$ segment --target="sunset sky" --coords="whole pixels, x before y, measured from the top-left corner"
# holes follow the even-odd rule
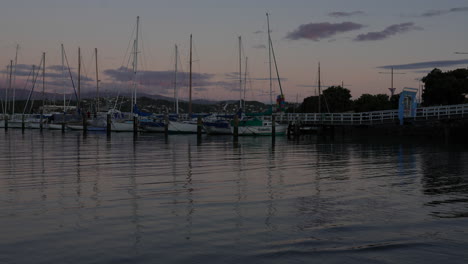
[[[321,63],[321,79],[324,87],[344,84],[355,99],[364,93],[377,94],[382,93],[389,94],[391,78],[389,74],[391,66],[395,69],[394,84],[397,94],[405,87],[419,88],[419,80],[435,67],[445,71],[468,66],[468,55],[455,52],[468,53],[468,2],[464,0],[389,0],[239,0],[235,1],[213,0],[25,0],[2,0],[0,11],[0,86],[7,87],[7,65],[15,59],[16,45],[19,44],[16,87],[30,89],[25,82],[33,64],[40,64],[42,52],[46,53],[46,91],[61,93],[63,85],[72,94],[71,80],[62,78],[60,46],[63,42],[71,70],[77,72],[78,47],[81,47],[84,84],[82,89],[90,91],[95,89],[94,49],[98,48],[98,65],[102,91],[130,91],[129,72],[121,69],[131,68],[131,47],[137,15],[141,19],[139,55],[139,92],[173,96],[174,44],[179,46],[179,70],[188,72],[189,36],[193,34],[194,99],[239,99],[238,64],[238,37],[242,36],[243,55],[248,57],[247,71],[249,78],[245,99],[269,102],[267,31],[266,12],[270,13],[271,36],[286,101],[301,102],[304,97],[314,95],[318,79],[318,63]],[[181,99],[187,99],[187,75],[180,72],[178,81]],[[275,96],[279,93],[276,80],[273,87]],[[246,65],[243,58],[242,72]]]

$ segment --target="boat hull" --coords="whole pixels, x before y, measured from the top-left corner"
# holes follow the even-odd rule
[[[133,121],[129,120],[131,121],[127,121],[119,122],[113,121],[111,124],[111,131],[116,132],[133,132],[134,130],[134,126]]]
[[[165,132],[165,126],[164,122],[152,121],[146,121],[144,122],[140,122],[140,127],[143,131],[148,132],[152,132],[161,133]]]
[[[220,121],[216,122],[204,122],[204,128],[207,134],[216,135],[216,134],[221,135],[233,134],[232,133],[232,131],[230,123],[227,121]]]
[[[197,133],[198,127],[198,125],[196,121],[170,121],[168,128],[168,132],[171,133],[186,133],[188,134]]]
[[[273,127],[271,126],[239,126],[238,129],[238,135],[241,136],[269,136],[273,135]],[[276,125],[275,126],[275,135],[283,135],[285,134],[287,130],[287,125],[278,124]],[[232,128],[233,132],[234,128]]]

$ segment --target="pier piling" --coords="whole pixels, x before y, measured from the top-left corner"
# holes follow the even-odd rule
[[[239,120],[238,115],[235,115],[234,118],[234,129],[233,134],[235,139],[236,138],[237,140],[238,134],[238,130]]]
[[[108,113],[106,119],[106,130],[107,136],[110,136],[111,134],[111,123],[112,125],[111,121],[112,122],[111,118],[111,114]]]
[[[169,119],[167,112],[164,116],[164,134],[166,138],[168,135]]]
[[[276,132],[276,116],[274,115],[271,116],[272,122],[272,138],[273,142],[275,140]]]
[[[200,138],[201,138],[203,128],[203,124],[201,116],[198,116],[197,121],[197,137]]]
[[[86,134],[87,132],[87,116],[84,114],[83,113],[82,119],[83,133]]]

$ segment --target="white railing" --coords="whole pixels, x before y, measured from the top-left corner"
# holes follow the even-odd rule
[[[468,104],[461,104],[457,105],[450,105],[444,106],[428,107],[418,108],[416,112],[416,117],[415,115],[414,119],[442,119],[456,117],[461,117],[463,118],[467,113],[468,115]]]
[[[295,122],[312,123],[335,124],[361,124],[384,123],[395,122],[395,120],[398,120],[398,110],[389,110],[385,111],[366,112],[356,113],[302,113],[276,114],[276,121],[281,122]]]
[[[398,110],[387,110],[383,111],[379,111],[355,113],[298,113],[276,114],[276,121],[283,122],[295,122],[333,124],[366,124],[385,123],[396,122],[399,118]],[[462,104],[458,105],[453,105],[417,108],[415,117],[404,117],[407,118],[411,118],[416,120],[425,119],[434,119],[461,118],[468,117],[468,104]]]

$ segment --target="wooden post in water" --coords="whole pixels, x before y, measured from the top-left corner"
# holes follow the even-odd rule
[[[111,123],[112,125],[111,115],[112,114],[108,113],[106,119],[106,132],[107,136],[110,136],[111,134]]]
[[[276,132],[276,117],[274,114],[271,116],[272,122],[272,140],[275,140]]]
[[[168,131],[169,123],[169,117],[167,113],[165,113],[164,118],[164,133],[166,138],[168,135],[168,133],[169,129]]]
[[[8,129],[8,115],[4,115],[5,127],[4,126],[6,132]]]
[[[234,129],[233,134],[236,139],[238,136],[238,131],[239,119],[237,113],[234,117]]]
[[[133,121],[133,130],[134,136],[136,136],[138,131],[138,117],[135,115],[134,114]]]
[[[22,118],[22,131],[24,134],[25,126],[25,117],[23,113]]]
[[[87,116],[84,112],[82,116],[83,117],[82,119],[83,133],[87,133]]]
[[[63,134],[65,132],[65,128],[66,126],[65,122],[62,122],[61,124],[61,128]]]
[[[198,116],[197,119],[197,138],[201,138],[202,132],[203,124],[201,116]]]

